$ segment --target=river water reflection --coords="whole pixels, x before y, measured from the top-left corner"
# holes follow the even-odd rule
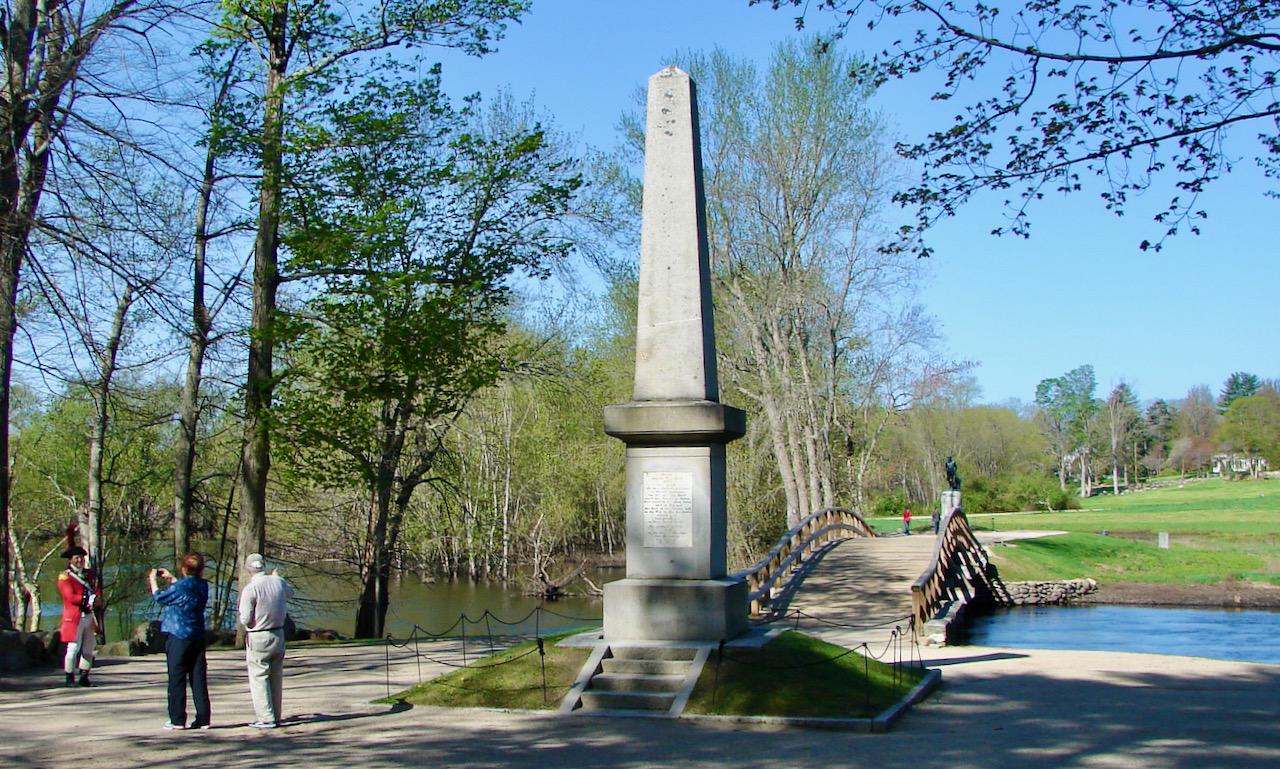
[[[590,584],[581,579],[565,588],[570,595],[552,600],[522,595],[517,587],[494,582],[448,581],[425,583],[411,576],[393,582],[385,633],[397,637],[408,637],[416,625],[428,634],[465,635],[540,635],[572,628],[601,626],[603,606],[601,598],[588,595]],[[352,582],[302,572],[286,569],[284,573],[296,590],[289,612],[299,627],[333,629],[345,637],[353,635],[357,592]],[[131,601],[108,608],[107,641],[128,638],[136,623],[160,617],[160,607],[148,596],[142,576],[136,574],[129,580],[134,589]],[[42,629],[57,629],[61,608],[52,572],[42,580]],[[624,569],[590,570],[585,576],[596,586],[624,577]],[[459,624],[464,616],[470,621]]]
[[[580,581],[567,587],[571,595],[551,600],[522,595],[518,589],[503,584],[465,581],[441,581],[426,584],[412,577],[392,584],[390,607],[386,621],[386,633],[396,637],[408,637],[415,625],[430,634],[460,635],[464,624],[466,635],[483,634],[540,635],[565,629],[601,625],[603,603],[599,597],[584,595],[588,586]],[[332,628],[349,637],[353,631],[356,607],[353,588],[345,583],[298,579],[297,592],[302,598],[290,609],[298,625],[310,628]],[[622,569],[587,574],[597,586],[623,576]],[[464,615],[468,621],[458,624]]]
[[[1114,651],[1193,656],[1219,659],[1280,664],[1280,612],[1273,611],[1116,606],[1054,606],[1002,609],[971,621],[968,643],[982,646],[1083,651]]]

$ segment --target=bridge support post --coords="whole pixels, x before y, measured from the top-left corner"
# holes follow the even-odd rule
[[[632,403],[605,408],[605,432],[627,443],[627,578],[604,586],[604,631],[606,641],[662,640],[715,641],[730,639],[747,631],[747,584],[726,574],[726,489],[725,444],[746,434],[745,412],[719,402],[703,189],[695,91],[688,74],[670,66],[650,78],[648,95],[635,379]]]

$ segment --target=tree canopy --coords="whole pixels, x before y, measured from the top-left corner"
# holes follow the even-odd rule
[[[1048,193],[1080,191],[1088,174],[1100,177],[1104,207],[1122,215],[1132,195],[1148,189],[1160,175],[1171,175],[1175,190],[1155,220],[1165,229],[1161,237],[1142,241],[1140,248],[1156,247],[1185,223],[1193,233],[1206,213],[1197,208],[1197,196],[1249,151],[1226,142],[1233,128],[1252,132],[1258,143],[1254,158],[1270,177],[1280,172],[1280,85],[1280,6],[1270,2],[1218,2],[1214,0],[1035,0],[1013,10],[978,0],[750,0],[803,8],[797,27],[814,8],[839,15],[838,36],[857,20],[893,40],[862,75],[880,81],[933,72],[943,77],[935,100],[964,99],[952,124],[932,131],[922,142],[900,145],[900,152],[925,164],[921,182],[898,195],[901,202],[920,206],[914,235],[940,217],[948,216],[980,189],[1009,190],[1009,224],[994,231],[1029,234],[1028,206]]]
[[[1256,375],[1245,372],[1233,372],[1225,382],[1217,401],[1219,411],[1224,414],[1229,410],[1233,402],[1239,398],[1252,396],[1258,393],[1262,385],[1261,380]]]

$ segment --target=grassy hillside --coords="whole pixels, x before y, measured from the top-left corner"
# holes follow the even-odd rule
[[[1090,576],[1106,581],[1190,584],[1236,579],[1280,583],[1280,479],[1256,481],[1206,481],[1172,485],[1118,496],[1107,495],[1087,500],[1084,511],[978,516],[971,523],[978,529],[1061,529],[1072,533],[1063,536],[1018,542],[995,549],[994,557],[1005,579],[1053,579]],[[1157,549],[1157,533],[1162,531],[1170,534],[1170,550]]]

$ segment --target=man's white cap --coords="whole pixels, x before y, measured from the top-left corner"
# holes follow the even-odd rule
[[[258,573],[265,571],[265,562],[263,556],[257,553],[252,553],[246,558],[245,565],[248,571],[252,573]]]

